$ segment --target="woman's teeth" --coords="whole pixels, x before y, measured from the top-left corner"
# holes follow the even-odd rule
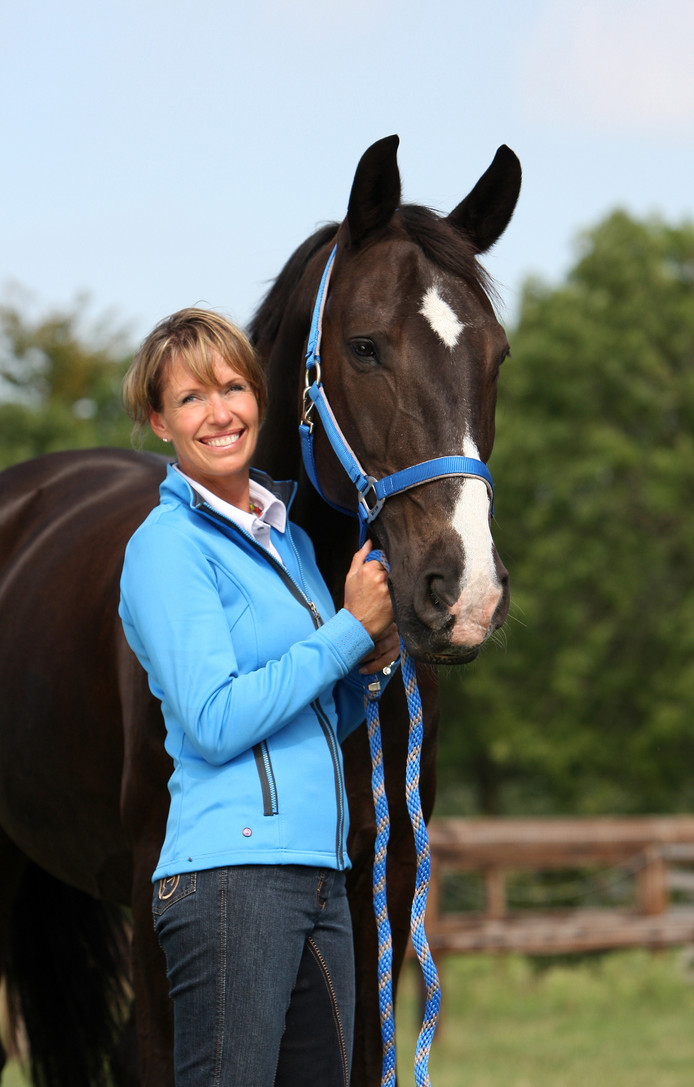
[[[235,444],[239,439],[241,435],[239,434],[221,436],[217,438],[212,438],[204,439],[204,444],[205,444],[215,447],[226,447]]]

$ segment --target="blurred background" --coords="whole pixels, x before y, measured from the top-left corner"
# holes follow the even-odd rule
[[[0,42],[0,140],[5,156],[0,191],[0,467],[49,450],[129,442],[129,425],[119,405],[119,382],[135,347],[158,319],[186,304],[209,304],[245,325],[292,250],[321,223],[343,217],[357,160],[372,141],[397,131],[405,199],[448,213],[471,188],[502,142],[514,148],[524,167],[524,183],[516,215],[485,264],[497,282],[512,355],[503,367],[492,468],[497,485],[495,539],[511,575],[513,604],[505,630],[472,666],[441,672],[443,715],[437,816],[623,815],[685,813],[694,810],[694,453],[694,84],[690,62],[694,8],[687,0],[502,0],[474,6],[451,0],[355,0],[225,3],[214,0],[117,0],[109,5],[30,0],[3,8]],[[537,1068],[510,1072],[488,1080],[481,1069],[470,1085],[539,1083]],[[649,1085],[691,1083],[691,1050],[672,1074],[650,1072]],[[573,1084],[568,1072],[546,1082]]]

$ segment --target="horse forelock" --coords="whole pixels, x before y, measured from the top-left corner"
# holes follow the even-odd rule
[[[398,208],[394,222],[400,224],[404,232],[422,251],[425,257],[441,270],[463,280],[475,294],[484,296],[489,302],[496,303],[497,292],[492,278],[478,261],[475,248],[464,232],[426,206],[409,204]]]

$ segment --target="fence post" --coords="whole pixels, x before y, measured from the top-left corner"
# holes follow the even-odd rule
[[[486,913],[489,918],[496,920],[502,920],[506,914],[506,882],[504,870],[498,867],[487,867],[484,871],[484,877],[486,897]]]
[[[667,883],[667,865],[661,849],[657,846],[651,845],[644,850],[644,865],[637,873],[636,879],[638,908],[639,913],[650,916],[662,914],[667,910],[669,902]]]

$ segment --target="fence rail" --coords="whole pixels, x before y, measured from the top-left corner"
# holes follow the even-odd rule
[[[428,828],[432,859],[432,876],[426,915],[426,930],[432,952],[515,951],[533,954],[565,953],[631,947],[660,948],[694,942],[694,904],[672,904],[672,890],[684,895],[694,882],[694,873],[685,867],[694,864],[694,816],[669,817],[434,819]],[[590,869],[613,869],[634,883],[634,906],[511,909],[508,904],[508,878],[511,873]],[[485,904],[481,910],[452,911],[445,908],[444,881],[449,872],[478,872],[483,879]]]

